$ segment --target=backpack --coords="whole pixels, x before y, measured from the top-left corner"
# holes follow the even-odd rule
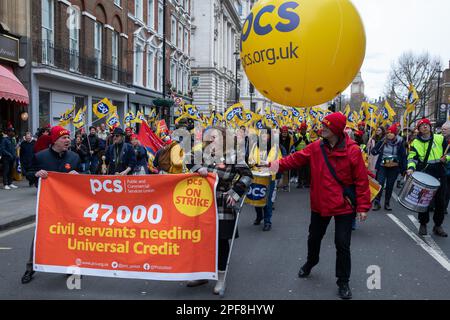
[[[171,167],[171,150],[176,144],[176,142],[174,142],[164,147],[159,151],[158,158],[158,165],[159,169],[165,171],[165,172],[169,172]]]

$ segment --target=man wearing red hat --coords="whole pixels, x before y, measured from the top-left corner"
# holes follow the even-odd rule
[[[441,237],[447,237],[448,235],[442,227],[446,210],[446,191],[447,189],[445,164],[450,161],[450,157],[447,153],[447,140],[441,135],[432,133],[431,123],[429,119],[423,119],[418,122],[417,127],[419,131],[417,138],[412,142],[408,156],[408,175],[410,175],[415,171],[423,172],[432,176],[440,181],[440,187],[437,192],[434,199],[435,203],[435,209],[433,218],[435,225],[433,229],[433,233]],[[423,236],[428,234],[427,225],[430,219],[429,211],[423,213],[419,213],[419,223],[420,221],[419,235]]]
[[[363,222],[367,217],[367,213],[371,208],[368,176],[366,168],[359,148],[355,142],[348,137],[344,132],[347,120],[343,113],[334,113],[327,116],[323,121],[323,129],[322,133],[323,141],[319,140],[309,145],[304,149],[276,162],[271,164],[271,170],[275,170],[279,165],[278,172],[295,169],[308,164],[311,166],[311,223],[309,227],[308,248],[308,255],[306,263],[299,269],[298,277],[304,278],[309,276],[313,267],[318,265],[321,242],[332,217],[335,219],[335,242],[337,251],[336,268],[337,283],[339,288],[339,296],[343,299],[351,299],[352,295],[349,285],[351,266],[350,246],[352,231],[352,221],[356,217]]]
[[[406,151],[402,138],[398,136],[398,126],[395,124],[388,129],[385,140],[379,141],[371,151],[371,154],[378,157],[375,167],[377,174],[376,178],[382,187],[386,183],[385,202],[384,209],[391,212],[390,201],[395,183],[399,175],[405,173],[407,164],[406,155]],[[380,200],[381,202],[382,191],[381,191],[374,202],[374,211],[377,211],[381,209]]]
[[[51,127],[50,136],[52,144],[49,148],[34,155],[31,167],[27,173],[27,179],[44,179],[48,178],[48,172],[55,172],[76,174],[78,170],[81,173],[81,162],[78,154],[69,150],[71,144],[70,135],[70,131],[60,126]],[[34,253],[33,246],[33,240],[31,247],[29,261],[27,262],[26,271],[21,280],[23,284],[29,283],[31,281],[34,274],[33,265],[33,257]]]

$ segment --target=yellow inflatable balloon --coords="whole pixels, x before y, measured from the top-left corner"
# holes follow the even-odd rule
[[[361,67],[365,56],[366,40],[363,23],[354,5],[348,0],[260,0],[255,5],[244,23],[241,41],[241,60],[248,78],[261,93],[272,101],[288,106],[315,106],[331,100],[345,90],[352,81]]]

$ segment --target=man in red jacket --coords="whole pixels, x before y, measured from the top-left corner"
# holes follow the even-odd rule
[[[339,296],[343,299],[351,299],[352,295],[349,285],[351,269],[351,259],[350,248],[352,229],[352,221],[356,215],[361,222],[367,219],[367,213],[371,208],[369,184],[367,173],[360,149],[357,144],[344,133],[347,118],[341,113],[333,113],[323,119],[323,130],[322,134],[323,140],[319,140],[309,145],[304,149],[289,156],[271,165],[272,170],[278,166],[278,172],[297,169],[302,166],[311,165],[311,222],[309,229],[307,262],[301,267],[298,276],[302,278],[308,277],[313,267],[318,265],[321,242],[332,217],[335,219],[335,243],[337,251],[336,270],[337,284],[339,288]],[[348,199],[350,197],[344,197],[344,187],[350,187],[356,199],[356,204],[352,205]],[[330,164],[335,171],[336,179],[332,174],[323,155],[322,148],[324,149]]]

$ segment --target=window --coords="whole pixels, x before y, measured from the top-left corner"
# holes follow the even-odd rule
[[[188,89],[189,73],[187,69],[184,70],[183,88],[183,93],[187,94],[188,93]]]
[[[41,5],[42,3],[42,63],[47,64],[53,64],[53,55],[54,43],[53,45],[54,37],[54,5],[53,0],[42,0]]]
[[[185,28],[184,33],[183,50],[186,53],[188,53],[188,41],[189,37],[188,32]]]
[[[183,79],[182,70],[181,66],[178,67],[177,82],[177,91],[181,92],[183,89]]]
[[[148,0],[148,19],[147,24],[152,30],[155,26],[154,13],[155,9],[154,4],[154,0]]]
[[[97,78],[101,78],[102,74],[101,70],[102,68],[102,35],[103,27],[101,23],[97,22],[95,22],[94,29],[94,45],[95,61],[96,65],[95,72],[95,77]]]
[[[163,13],[164,15],[163,5],[160,3],[159,2],[158,9],[158,30],[157,30],[159,34],[162,34],[163,32]]]
[[[72,22],[70,26],[69,35],[69,40],[70,62],[70,71],[79,72],[79,44],[80,12],[76,7],[70,6],[70,19],[72,19]]]
[[[176,21],[174,17],[172,17],[171,22],[171,37],[170,41],[174,44],[176,44],[176,31],[177,33],[176,25]]]
[[[174,88],[175,88],[177,83],[176,82],[176,67],[175,63],[171,62],[170,71],[170,81],[173,89]]]
[[[158,59],[157,70],[157,91],[158,91],[162,92],[163,82],[163,60],[162,55],[160,52],[158,55],[157,61]]]
[[[113,32],[112,35],[112,81],[114,82],[118,82],[118,78],[119,60],[119,35],[117,32]]]
[[[154,89],[154,53],[152,49],[149,49],[149,50],[147,54],[147,87],[150,89]]]
[[[177,44],[178,48],[182,50],[183,48],[183,43],[182,45],[183,37],[183,28],[180,24],[178,28],[178,33]]]
[[[142,86],[143,84],[142,78],[143,66],[143,52],[144,48],[143,44],[139,41],[140,42],[136,42],[135,48],[134,69],[134,81],[135,85],[137,85]]]
[[[142,0],[135,0],[135,16],[137,19],[142,21],[143,19],[143,4]]]
[[[50,118],[50,92],[46,91],[39,91],[39,127],[41,128],[45,127],[49,124]]]

